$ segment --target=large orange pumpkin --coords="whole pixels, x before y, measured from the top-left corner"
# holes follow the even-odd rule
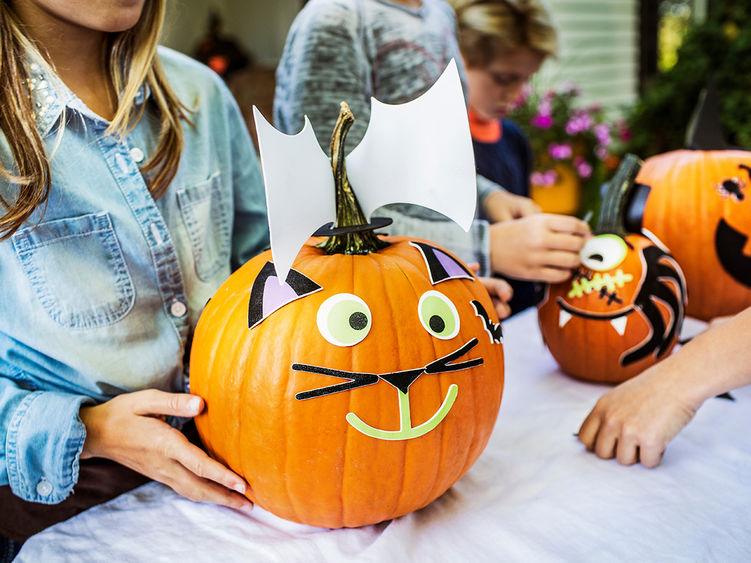
[[[751,182],[751,152],[739,150],[678,150],[659,155],[646,160],[636,180],[650,187],[643,218],[644,227],[655,234],[668,246],[685,273],[689,296],[687,314],[705,320],[718,316],[734,314],[751,305],[751,192],[748,187]]]
[[[248,499],[281,517],[306,524],[334,528],[372,524],[420,509],[445,492],[469,469],[485,447],[495,423],[503,390],[503,355],[500,324],[486,289],[455,256],[429,242],[369,234],[370,240],[362,239],[363,232],[349,232],[318,246],[313,238],[302,248],[284,285],[279,285],[269,251],[253,259],[234,273],[210,300],[200,318],[193,341],[190,370],[191,392],[205,398],[207,409],[195,422],[209,452],[249,481]],[[337,204],[342,190],[342,174],[337,173]],[[355,253],[340,253],[341,245],[359,248]]]
[[[569,281],[548,286],[543,300],[538,307],[538,318],[543,338],[552,355],[565,373],[585,380],[614,383],[630,378],[666,356],[676,343],[683,317],[686,298],[682,273],[678,265],[661,244],[637,233],[625,233],[622,214],[640,162],[630,155],[623,162],[606,193],[594,237],[587,242],[581,252],[582,263]]]
[[[689,296],[687,314],[703,320],[736,313],[751,305],[751,191],[751,152],[727,145],[722,132],[718,93],[714,79],[702,92],[688,128],[686,150],[673,151],[647,159],[636,180],[651,187],[643,211],[643,225],[667,244],[685,272]]]

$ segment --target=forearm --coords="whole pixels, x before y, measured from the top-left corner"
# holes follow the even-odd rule
[[[69,495],[78,479],[78,460],[85,438],[85,429],[78,416],[80,405],[88,401],[87,397],[51,391],[30,391],[20,388],[11,378],[0,375],[0,436],[2,443],[0,450],[0,483],[9,484],[14,494],[28,501],[50,504],[60,502]]]
[[[658,365],[661,373],[664,377],[673,378],[679,385],[690,393],[690,399],[697,405],[711,397],[751,383],[751,316],[751,307],[721,324],[716,325],[696,337]]]

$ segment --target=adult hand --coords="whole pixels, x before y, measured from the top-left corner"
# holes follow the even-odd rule
[[[665,369],[659,363],[645,372],[613,388],[603,395],[581,425],[577,438],[589,449],[602,459],[616,458],[621,464],[629,465],[640,461],[645,467],[656,467],[660,462],[667,445],[692,418],[701,404],[690,399],[682,390],[681,374]]]
[[[80,408],[80,416],[86,428],[86,436],[81,458],[100,457],[110,459],[169,486],[182,495],[192,500],[211,502],[242,510],[249,511],[253,505],[242,495],[248,487],[243,479],[209,456],[198,447],[190,443],[184,435],[163,421],[164,416],[194,417],[203,410],[204,402],[200,397],[187,394],[168,393],[152,389],[123,394],[99,405]]]
[[[513,278],[551,283],[562,282],[570,277],[573,269],[580,265],[579,252],[591,233],[587,223],[573,216],[546,214],[533,214],[520,219],[491,224],[490,229],[490,245],[491,267],[493,271]]]
[[[492,191],[483,201],[482,206],[483,210],[488,219],[491,223],[508,221],[540,213],[541,209],[534,201],[527,197],[517,195],[509,192],[503,189]]]

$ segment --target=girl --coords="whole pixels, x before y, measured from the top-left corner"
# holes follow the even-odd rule
[[[235,103],[219,78],[202,65],[157,45],[165,10],[165,0],[84,1],[80,0],[5,0],[0,5],[0,288],[0,513],[0,533],[16,541],[145,481],[144,476],[163,482],[189,498],[249,510],[244,480],[200,450],[168,423],[202,412],[202,399],[183,392],[187,344],[202,307],[235,267],[268,245],[262,179],[247,130]]]

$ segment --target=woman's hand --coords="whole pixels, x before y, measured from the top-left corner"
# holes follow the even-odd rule
[[[616,457],[621,464],[629,465],[640,461],[645,467],[654,467],[659,464],[668,444],[692,418],[701,404],[691,400],[682,391],[681,373],[675,374],[657,364],[645,372],[616,386],[601,397],[583,423],[578,434],[579,440],[599,457],[605,459]]]
[[[201,398],[187,394],[168,393],[157,390],[144,390],[118,396],[100,405],[80,408],[80,415],[87,432],[81,458],[103,457],[124,465],[144,475],[167,485],[183,496],[195,501],[211,502],[246,511],[252,509],[252,503],[243,496],[247,486],[244,480],[188,441],[184,435],[163,421],[163,416],[194,417],[203,410],[204,403]]]
[[[511,193],[506,190],[502,189],[491,192],[482,202],[482,207],[485,214],[491,223],[500,222],[516,219],[539,213],[541,212],[540,207],[530,198]]]
[[[493,271],[513,278],[551,283],[562,282],[570,277],[573,269],[580,265],[579,253],[591,233],[587,223],[573,216],[546,214],[534,214],[523,218],[490,225],[490,247],[491,267]]]

